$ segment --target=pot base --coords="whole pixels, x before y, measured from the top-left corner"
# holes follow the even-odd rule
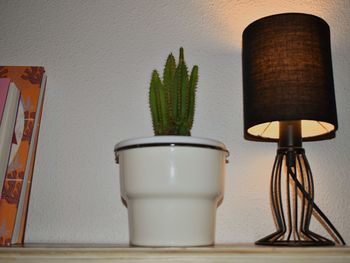
[[[166,198],[158,199],[154,198],[138,199],[129,200],[128,204],[129,216],[130,244],[136,246],[150,246],[154,247],[175,246],[209,246],[214,244],[215,228],[216,200],[201,198],[187,198]]]

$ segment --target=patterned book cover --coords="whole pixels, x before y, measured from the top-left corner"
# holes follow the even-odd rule
[[[42,109],[46,80],[43,67],[11,66],[0,66],[0,78],[10,78],[16,85],[21,93],[21,98],[18,115],[16,122],[14,143],[12,145],[9,162],[3,187],[0,202],[0,246],[9,245],[16,243],[23,243],[29,196],[34,165],[35,155],[40,124]]]

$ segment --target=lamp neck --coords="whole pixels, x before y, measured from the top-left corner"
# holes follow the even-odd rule
[[[302,146],[301,124],[301,121],[280,121],[279,124],[279,148],[301,148]]]

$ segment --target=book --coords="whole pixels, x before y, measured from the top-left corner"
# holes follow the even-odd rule
[[[17,115],[19,103],[20,93],[18,89],[14,83],[8,78],[0,78],[0,190],[4,184],[5,176],[10,156],[10,152],[12,143],[16,143],[14,135],[14,131]],[[0,199],[1,197],[1,191],[0,193]]]
[[[0,246],[8,246],[12,244],[23,244],[24,240],[25,230],[30,193],[35,161],[35,157],[40,127],[46,83],[46,75],[43,67],[23,66],[0,66],[0,78],[9,78],[17,87],[21,94],[15,126],[15,136],[13,136],[13,141],[18,143],[12,143],[11,147],[10,154],[0,200]]]

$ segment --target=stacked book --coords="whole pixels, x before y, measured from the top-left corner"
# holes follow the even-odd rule
[[[46,77],[43,67],[9,66],[0,66],[0,246],[8,246],[12,244],[23,244],[25,230],[28,206],[37,145],[45,91]]]

